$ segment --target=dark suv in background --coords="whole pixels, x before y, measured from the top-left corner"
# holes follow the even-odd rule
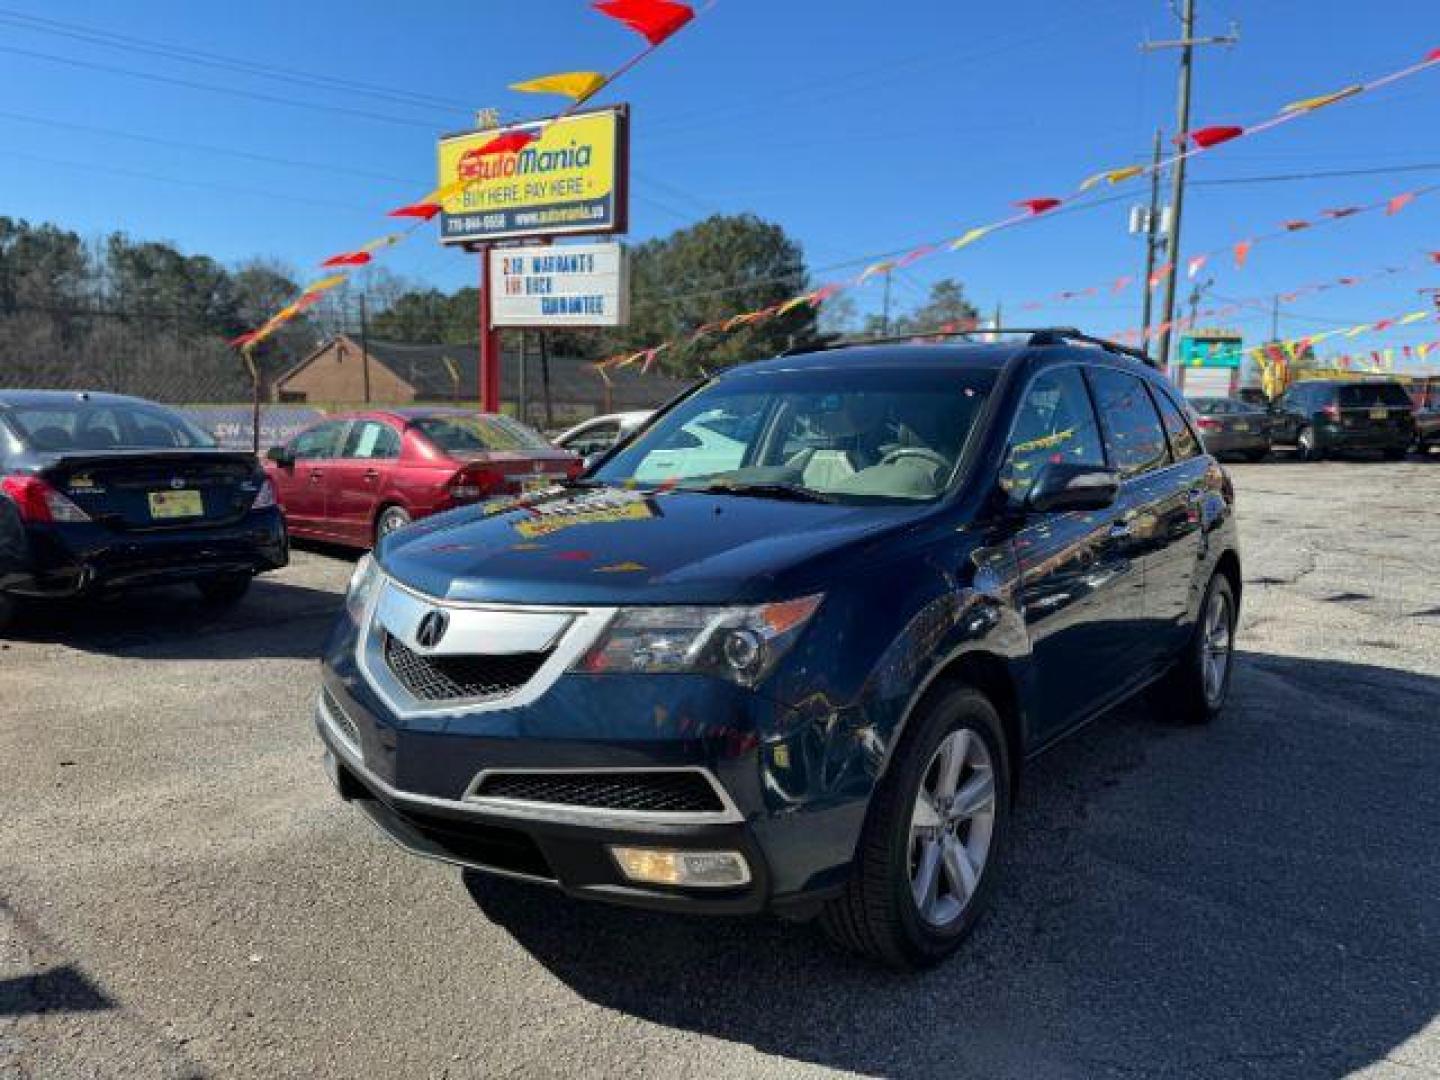
[[[401,845],[419,854],[608,901],[693,912],[815,914],[843,945],[899,967],[933,964],[960,945],[992,893],[1023,762],[1119,701],[1153,685],[1157,711],[1176,722],[1205,722],[1225,704],[1242,582],[1230,479],[1199,442],[1173,386],[1134,355],[1069,331],[1045,331],[1011,345],[872,345],[784,357],[727,370],[685,395],[573,485],[431,517],[389,537],[356,568],[342,618],[326,644],[316,722],[336,788]]]
[[[1275,402],[1270,436],[1275,444],[1295,445],[1304,460],[1319,460],[1335,452],[1378,451],[1389,460],[1401,460],[1415,442],[1416,430],[1411,398],[1401,383],[1387,380],[1348,381],[1317,380],[1295,383]]]

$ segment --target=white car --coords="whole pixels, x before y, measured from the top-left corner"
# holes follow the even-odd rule
[[[601,415],[590,419],[565,431],[553,440],[555,445],[578,455],[583,459],[589,459],[608,450],[619,441],[629,435],[653,415],[653,409]]]

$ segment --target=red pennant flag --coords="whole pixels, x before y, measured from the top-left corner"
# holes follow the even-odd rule
[[[1284,227],[1287,231],[1294,232],[1300,231],[1311,227],[1311,223],[1307,221],[1295,219],[1284,222]]]
[[[401,207],[389,212],[388,216],[398,218],[412,218],[429,221],[442,211],[441,205],[434,203],[423,202]]]
[[[319,265],[323,268],[344,267],[356,267],[365,265],[371,262],[373,257],[370,253],[362,251],[355,251],[339,254],[326,260]]]
[[[1237,268],[1243,268],[1253,245],[1253,241],[1246,239],[1234,245],[1234,257]]]
[[[515,130],[501,134],[463,155],[461,159],[461,165],[478,158],[497,154],[518,152],[539,138],[538,134],[530,131]]]
[[[228,341],[228,346],[236,348],[242,348],[257,339],[259,335],[259,330],[246,332]]]
[[[1047,212],[1061,205],[1062,199],[1047,197],[1041,197],[1017,201],[1014,205],[1027,210],[1033,217]]]
[[[1387,215],[1393,216],[1399,212],[1416,198],[1416,194],[1412,192],[1406,192],[1392,198],[1388,201],[1386,211]]]
[[[1116,279],[1112,287],[1112,291],[1117,293],[1124,290],[1134,280],[1133,276],[1127,275]]]
[[[1199,149],[1207,149],[1238,137],[1244,134],[1244,128],[1237,126],[1213,126],[1196,130],[1189,133],[1189,137]]]
[[[934,245],[924,245],[908,253],[897,260],[895,264],[896,268],[906,267],[937,250]]]
[[[1326,209],[1322,211],[1323,216],[1336,220],[1344,218],[1361,212],[1361,207],[1350,207]]]
[[[1163,281],[1173,265],[1170,261],[1155,269],[1148,280],[1148,288],[1153,290]]]
[[[1337,283],[1342,286],[1351,286],[1357,283],[1358,279],[1354,277],[1342,277],[1337,279]]]
[[[1440,264],[1440,251],[1435,251],[1430,253],[1431,259],[1438,264]]]
[[[1429,53],[1426,57],[1425,62],[1429,63],[1440,62],[1440,48],[1436,48]]]
[[[592,5],[600,12],[623,23],[631,29],[645,37],[652,47],[657,46],[693,19],[695,11],[687,5],[666,0],[603,0]]]
[[[1388,329],[1394,325],[1394,320],[1388,319],[1384,319],[1375,323],[1371,328],[1372,332],[1379,332]]]

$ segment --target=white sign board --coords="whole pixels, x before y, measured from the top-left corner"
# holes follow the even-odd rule
[[[493,297],[491,313],[492,325],[503,327],[614,327],[626,324],[629,313],[629,286],[626,261],[619,243],[606,243],[498,248],[490,251]]]

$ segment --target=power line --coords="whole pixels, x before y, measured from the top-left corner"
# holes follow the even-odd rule
[[[370,97],[412,107],[468,112],[470,105],[452,100],[395,88],[278,67],[191,48],[0,8],[0,21],[35,32],[59,36],[105,47],[122,49],[128,53],[141,52],[180,62],[212,68],[221,68],[278,81]]]
[[[1188,181],[1188,187],[1238,185],[1257,183],[1272,183],[1361,176],[1440,171],[1440,162],[1432,163],[1417,163],[1398,166],[1342,170],[1327,170],[1259,176],[1220,178]]]

